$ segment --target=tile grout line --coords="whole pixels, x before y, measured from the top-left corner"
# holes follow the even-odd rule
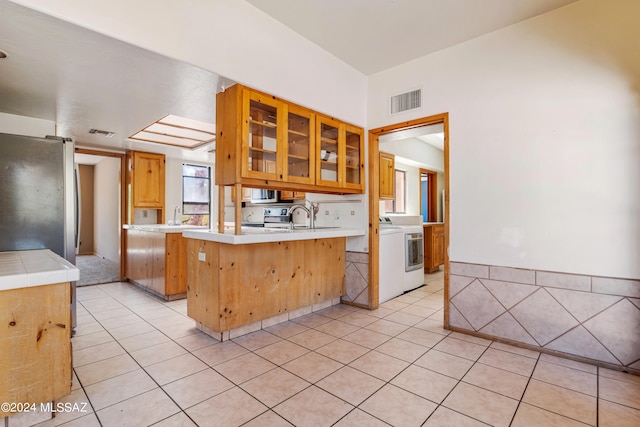
[[[339,399],[348,404],[351,406],[354,406],[354,407],[349,413],[353,411],[354,409],[358,407],[359,406],[355,406],[348,402],[337,396],[333,395],[334,394],[330,392],[326,390],[325,390],[318,386],[316,384],[332,374],[338,370],[335,371],[320,379],[314,383],[310,383],[310,385],[309,386],[285,400],[288,400],[294,396],[307,389],[314,385],[324,391]],[[160,388],[162,388],[162,386],[152,377],[149,374],[136,359],[131,356],[131,355],[128,350],[127,350],[123,347],[122,346],[116,338],[112,336],[129,356],[136,361],[136,362],[145,373],[147,373],[158,386]],[[409,363],[409,365],[405,368],[402,370],[392,378],[384,383],[381,387],[371,394],[371,396],[368,396],[367,399],[377,392],[378,390],[388,384],[392,385],[391,382],[391,381],[407,369],[411,366],[412,366],[415,361],[414,359],[414,362]],[[335,339],[328,343],[323,345],[324,346],[319,347],[316,349],[306,349],[310,352],[317,352],[315,351],[319,348],[321,348],[333,342],[335,342],[345,337],[336,337],[330,334],[328,334],[326,335],[330,335]],[[250,395],[255,399],[255,396],[254,396],[249,393],[243,388],[242,389],[241,384],[237,384],[226,377],[221,373],[217,371],[215,372],[217,372],[226,379],[230,381],[231,383],[240,388],[244,391],[246,392]],[[237,343],[235,344],[241,346],[250,352],[263,359],[264,359],[263,357],[258,354],[256,354],[254,350],[251,350],[245,347],[240,344]],[[338,316],[337,318],[333,318],[328,316],[324,316],[330,319],[329,322],[331,321],[334,320],[338,320],[342,317],[344,317],[350,314],[351,313],[347,313],[342,316]],[[359,330],[365,329],[366,328],[366,324],[365,326],[359,326],[351,324],[351,325],[356,326],[359,328],[352,332],[353,333],[354,333]],[[309,330],[315,330],[319,332],[326,333],[315,329],[319,326],[323,326],[321,325],[323,324],[313,327],[309,327]],[[159,332],[166,336],[163,332],[158,329],[155,325],[151,324],[150,325]],[[369,353],[375,349],[376,347],[372,349],[370,347],[367,352],[360,356],[358,358],[363,356],[368,353]],[[337,362],[343,365],[340,369],[344,368],[345,367],[350,365],[348,364],[344,364],[341,362],[336,360],[336,363]],[[436,344],[434,344],[434,346],[436,345],[447,337],[448,336],[442,336]],[[406,330],[415,326],[415,324],[413,325],[407,325],[401,324],[408,327],[404,330]],[[433,348],[433,346],[430,347],[423,353],[421,357]],[[205,361],[198,358],[200,360],[204,363],[211,368],[215,370],[216,369],[212,366],[208,365]],[[123,304],[118,300],[116,300],[119,303],[131,311],[131,310],[128,306]],[[288,340],[288,338],[291,338],[291,336],[285,339],[281,337],[282,339],[293,343],[293,344],[300,345],[298,344]],[[389,339],[386,340],[385,343],[393,338],[397,337],[397,335],[395,336],[390,336]],[[168,339],[174,342],[176,341],[174,340],[173,339],[173,338],[167,336]],[[307,326],[301,323],[295,322],[295,318],[294,320],[294,322],[306,327]],[[403,309],[398,309],[400,310],[394,310],[394,314],[396,312],[398,312]],[[408,390],[404,390],[406,391],[415,395],[416,394]],[[266,405],[264,406],[268,408],[271,410],[274,409]],[[293,336],[298,335],[301,333],[302,333],[307,331],[304,331],[297,334],[291,335]],[[276,365],[276,367],[279,367],[283,369],[282,366],[283,365]],[[382,318],[377,318],[374,322],[381,319],[384,319],[384,317]],[[113,299],[115,300],[115,298],[111,295],[107,294],[108,295]],[[142,320],[148,323],[150,323],[145,319],[143,318]],[[187,352],[192,354],[190,351],[185,348],[185,349]],[[181,407],[174,401],[176,404],[179,409]],[[409,303],[411,304],[407,304],[407,306],[413,305],[413,303]],[[360,371],[367,375],[371,375],[370,374]],[[421,398],[423,398],[422,396],[416,395],[417,396]],[[137,313],[133,312],[139,317],[140,317]],[[102,325],[96,318],[96,321]],[[108,333],[111,335],[108,330],[107,329],[107,333]],[[307,381],[303,378],[300,378],[305,381]],[[279,403],[278,404],[278,405],[284,402],[284,401]],[[409,342],[413,342],[404,340],[404,341]],[[328,357],[328,356],[323,355],[324,357]],[[336,359],[333,359],[329,357],[329,358],[330,359],[334,360]],[[272,369],[268,371],[267,372],[274,370]],[[319,313],[318,313],[318,315],[323,315]],[[176,344],[180,345],[180,344],[176,342]],[[197,358],[197,356],[193,355],[193,356]],[[394,358],[396,358],[393,356],[389,356]],[[247,382],[251,380],[248,380],[244,382]],[[375,416],[372,414],[368,414],[373,416]],[[171,416],[175,415],[176,414],[172,414]],[[328,322],[326,322],[322,324],[328,323]],[[382,345],[381,343],[378,347]],[[427,318],[423,318],[423,320],[425,319]],[[346,341],[344,342],[348,342],[350,341]],[[403,359],[399,359],[397,360],[401,360]],[[352,369],[356,369],[354,368],[352,367]],[[178,380],[180,379],[176,379],[176,381]],[[419,323],[418,321],[416,324]],[[264,347],[259,347],[261,348],[265,347],[263,346]],[[405,389],[400,388],[403,390]],[[276,404],[274,407],[277,406]],[[348,415],[347,413],[345,416]],[[394,322],[394,323],[398,323],[396,322]],[[413,343],[413,344],[417,344],[415,343]],[[302,356],[303,355],[299,356],[302,357]],[[288,360],[287,364],[289,362]],[[171,398],[170,395],[169,398]],[[174,400],[172,399],[171,399],[172,401]],[[261,403],[265,404],[262,402],[261,402]],[[182,410],[183,412],[185,411],[183,410]],[[402,307],[405,308],[407,307]],[[375,316],[370,316],[373,317]],[[392,321],[393,322],[391,319],[390,321]],[[267,332],[269,331],[264,331]],[[374,332],[376,331],[371,331]],[[397,338],[400,339],[402,338]],[[357,343],[352,343],[355,344]],[[264,360],[266,360],[268,361],[267,359]],[[296,359],[291,359],[294,360]],[[166,395],[166,390],[165,393]],[[273,362],[271,362],[269,361],[271,363]]]
[[[172,417],[181,412],[185,414],[192,422],[197,425],[195,422],[180,406],[164,389],[156,380],[140,363],[136,358],[132,356],[130,352],[123,346],[117,338],[113,336],[109,330],[103,326],[101,322],[79,301],[78,301],[89,313],[113,339],[123,350],[139,367],[143,372],[149,376],[149,377],[166,396],[175,404],[179,411],[153,424],[156,424],[168,418]],[[179,345],[181,345],[176,342],[170,337],[165,334],[161,331],[154,325],[150,323],[145,319],[115,298],[111,295],[103,291],[106,295],[126,308],[146,323],[148,324],[156,330],[166,336],[171,341]],[[94,410],[94,413],[100,425],[102,426],[102,423],[93,405],[89,396],[84,387],[81,383],[79,377],[76,372],[76,376],[80,384],[87,399]],[[118,402],[117,402],[100,409],[102,410],[121,403],[132,398],[139,396],[150,391],[150,390],[140,393]],[[113,377],[105,379],[104,381],[117,377],[118,375]],[[141,335],[148,332],[144,332],[133,336]],[[122,375],[127,375],[129,372],[121,374]],[[189,351],[185,349],[189,354]],[[73,368],[75,373],[75,366],[74,368]],[[100,381],[95,384],[97,384],[102,381]],[[89,365],[90,363],[86,364]]]
[[[280,402],[272,407],[265,404],[267,410],[257,415],[247,422],[249,422],[261,416],[267,412],[272,411],[279,417],[285,419],[272,409],[313,386],[331,395],[352,407],[348,412],[335,422],[338,422],[352,413],[355,409],[359,409],[364,412],[377,419],[381,419],[376,416],[360,408],[360,405],[365,402],[378,392],[379,390],[388,385],[399,387],[390,383],[396,378],[404,372],[410,367],[414,365],[432,372],[451,378],[447,375],[441,373],[437,371],[433,371],[432,369],[420,367],[419,365],[415,365],[416,361],[430,352],[430,351],[435,350],[435,346],[442,342],[445,338],[450,337],[451,334],[443,335],[436,333],[426,329],[416,328],[417,324],[427,319],[430,319],[430,316],[435,314],[442,309],[435,310],[437,311],[429,316],[425,317],[417,315],[410,313],[406,313],[423,318],[422,321],[409,325],[392,320],[386,318],[395,313],[402,312],[403,309],[413,306],[418,307],[422,307],[415,304],[430,296],[436,295],[437,291],[427,294],[421,295],[420,299],[409,303],[402,303],[404,306],[400,308],[389,309],[392,311],[383,317],[369,316],[375,319],[370,323],[363,326],[356,324],[349,323],[340,319],[352,313],[345,313],[337,317],[323,316],[329,318],[328,322],[313,327],[309,327],[301,323],[295,322],[295,319],[290,322],[309,328],[304,331],[295,333],[295,334],[286,337],[286,338],[266,330],[263,331],[272,335],[278,338],[278,342],[282,342],[286,341],[303,348],[307,351],[302,355],[298,356],[281,364],[274,364],[275,367],[264,372],[239,384],[236,383],[230,380],[215,369],[215,367],[210,365],[202,359],[201,359],[192,352],[200,349],[198,349],[191,351],[176,341],[176,340],[190,335],[186,335],[183,337],[176,337],[175,339],[169,336],[155,325],[149,322],[147,319],[143,318],[127,304],[125,298],[126,300],[127,295],[119,294],[115,296],[100,289],[108,297],[120,305],[117,309],[121,307],[126,309],[151,327],[154,331],[147,331],[150,332],[156,331],[168,338],[169,342],[173,342],[197,359],[204,363],[206,365],[206,369],[211,369],[219,374],[224,378],[230,381],[233,385],[263,404],[263,402],[247,391],[243,386],[248,382],[277,368],[284,369],[289,373],[309,383],[309,385],[295,394]],[[428,347],[424,346],[425,350],[422,355],[416,358],[411,362],[406,362],[409,364],[388,380],[383,380],[383,384],[369,395],[357,405],[354,405],[317,385],[322,380],[347,366],[373,378],[380,379],[368,373],[349,365],[354,361],[372,352],[389,341],[394,338],[420,346],[423,345],[404,338],[397,337],[408,330],[413,328],[418,329],[434,335],[437,335],[438,339],[436,343]],[[346,364],[326,355],[317,352],[317,350],[330,344],[340,340],[355,345],[361,345],[357,343],[350,341],[344,338],[350,335],[362,330],[384,335],[387,337],[385,341],[372,348],[365,346],[361,346],[367,349],[367,351],[353,360]],[[299,376],[294,373],[289,371],[285,368],[283,368],[284,364],[285,364],[311,353],[315,353],[317,354],[335,361],[341,365],[341,367],[312,383]],[[314,349],[307,348],[290,340],[293,337],[310,330],[313,330],[331,336],[332,340]],[[343,336],[336,336],[317,329],[319,327],[331,321],[339,321],[357,328],[353,331]],[[388,335],[368,328],[366,327],[380,320],[386,320],[390,322],[397,323],[398,325],[407,326],[402,331],[394,335]],[[478,360],[491,348],[491,342],[498,342],[490,340],[491,341],[482,352],[481,354],[466,371],[459,380],[456,378],[456,384],[447,394],[443,399],[441,403],[433,402],[437,404],[435,408],[423,423],[428,421],[428,420],[436,411],[440,407],[445,405],[441,405],[446,399],[461,382],[465,382],[464,378],[475,365],[480,364],[484,364]],[[156,385],[163,390],[164,394],[168,394],[164,389],[147,371],[131,354],[131,353],[120,344],[120,340],[116,339],[103,325],[102,322],[95,318],[92,312],[86,308],[83,303],[83,307],[87,312],[103,329],[106,332],[115,340],[128,356],[132,358],[141,369],[143,371],[148,375],[149,375]],[[510,424],[513,424],[516,415],[519,409],[524,402],[523,399],[525,394],[534,378],[533,377],[536,368],[541,361],[541,352],[535,358],[536,362],[532,371],[527,380],[527,383],[521,395],[515,410],[512,416]],[[600,375],[600,368],[597,368],[596,375],[596,384],[597,388],[596,393],[596,425],[598,424],[600,395],[599,391]],[[274,363],[269,360],[255,352],[272,344],[269,344],[255,348],[252,350],[245,346],[234,341],[234,339],[229,340],[246,350],[250,353],[272,363]],[[84,386],[78,377],[78,379],[80,386],[92,407],[92,408],[97,419],[101,426],[102,424],[85,390]],[[180,412],[182,412],[192,421],[193,421],[179,405],[169,396],[168,396],[180,410],[180,411],[156,422],[160,422],[174,416]],[[186,318],[189,318],[171,306],[163,303],[162,306],[171,310],[177,314]],[[554,363],[553,361],[548,361],[548,363],[566,368],[589,373],[586,371]],[[586,394],[573,390],[566,387],[557,385],[553,383],[549,383],[546,381],[542,381],[542,382],[564,389],[576,392],[582,394]],[[432,402],[432,401],[401,387],[400,389],[426,400]],[[405,362],[407,361],[385,353],[381,353],[389,357]],[[475,419],[469,415],[459,412],[445,406],[448,409],[468,417]],[[518,355],[520,354],[506,351],[503,349],[495,348],[496,351],[502,351]],[[473,343],[473,341],[462,340],[456,337],[451,337],[453,339]],[[178,378],[168,384],[172,383],[188,376],[187,374],[186,376]],[[545,411],[552,413],[557,413],[544,408],[539,408]],[[573,418],[560,414],[557,415],[573,420]],[[221,342],[211,343],[211,346],[221,344]],[[352,310],[353,313],[360,313],[360,310]],[[144,334],[148,332],[143,332],[144,333],[133,335],[134,336]],[[479,387],[485,390],[492,391],[483,387]],[[122,402],[118,402],[108,407],[115,405]],[[228,360],[229,361],[236,359],[235,357]],[[324,316],[321,313],[316,313],[319,315]],[[132,398],[130,397],[124,400],[125,401]],[[209,345],[202,347],[203,348],[209,347]],[[451,353],[443,352],[448,355]],[[438,294],[440,297],[444,297],[442,295]],[[512,372],[508,370],[504,370],[507,372]],[[125,303],[121,302],[121,298]],[[366,315],[368,313],[361,313]],[[102,312],[101,310],[96,313]],[[90,348],[91,346],[84,348]],[[161,364],[162,362],[156,362]],[[74,374],[75,372],[75,366],[74,368]],[[502,393],[496,393],[500,395]],[[171,360],[171,358],[166,360]],[[519,355],[524,357],[523,355]],[[108,358],[104,360],[110,359]],[[199,404],[197,403],[193,405]],[[496,368],[499,369],[503,368]]]
[[[538,353],[538,355],[535,360],[537,360],[536,361],[531,372],[527,381],[527,383],[523,390],[522,394],[519,400],[510,422],[509,425],[510,426],[512,425],[519,410],[523,402],[524,396],[533,378],[534,372],[537,367],[540,360],[541,353]]]

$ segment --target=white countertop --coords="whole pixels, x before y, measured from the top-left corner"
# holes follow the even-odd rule
[[[128,224],[124,224],[123,227],[125,229],[137,230],[153,232],[166,233],[181,233],[186,230],[197,229],[208,230],[208,227],[204,226],[186,225],[178,225],[156,224],[142,224],[138,225]]]
[[[75,266],[53,252],[47,249],[41,250],[33,250],[0,252],[0,291],[5,290],[74,281],[79,280],[79,270]]]
[[[365,229],[347,228],[333,228],[299,229],[290,230],[271,228],[249,227],[242,227],[242,235],[235,235],[233,229],[229,229],[223,234],[210,230],[184,230],[183,237],[192,239],[205,240],[229,244],[245,244],[303,240],[308,240],[330,238],[360,236],[365,235]]]

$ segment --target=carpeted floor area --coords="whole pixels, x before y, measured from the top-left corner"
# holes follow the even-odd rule
[[[80,279],[77,283],[77,286],[85,286],[89,285],[107,283],[119,281],[119,264],[96,255],[78,255],[76,258],[76,265],[80,271]]]

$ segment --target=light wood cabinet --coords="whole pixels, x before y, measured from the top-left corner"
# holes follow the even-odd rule
[[[165,194],[165,155],[161,154],[133,151],[127,152],[127,163],[128,167],[127,174],[128,200],[131,209],[128,209],[128,222],[133,223],[133,208],[154,209],[159,210],[158,223],[164,223]]]
[[[395,196],[395,159],[394,155],[382,152],[379,152],[379,159],[380,172],[379,179],[379,198],[382,200],[393,200]]]
[[[296,200],[305,199],[306,197],[306,192],[292,191],[284,190],[280,192],[280,200]]]
[[[216,332],[224,332],[304,307],[325,302],[344,295],[345,289],[345,263],[346,237],[234,245],[203,240],[187,239],[187,269],[188,281],[187,312],[190,317]]]
[[[444,264],[445,260],[445,233],[444,224],[438,223],[436,224],[424,224],[423,228],[424,232],[424,272],[431,273],[438,271],[440,265]]]
[[[217,115],[216,184],[227,186],[238,184],[249,187],[327,193],[362,193],[364,189],[364,156],[363,129],[318,114],[314,111],[249,88],[237,84],[217,95]],[[329,135],[331,130],[318,127],[317,123],[321,116],[325,126],[335,126],[335,135]],[[321,136],[325,139],[321,144],[318,140]]]
[[[127,233],[126,268],[125,275],[129,281],[167,300],[182,298],[186,297],[186,242],[181,233],[163,233],[129,229]]]
[[[362,129],[339,121],[329,117],[318,115],[316,119],[317,124],[316,151],[317,158],[316,163],[316,183],[323,186],[351,190],[361,191],[364,187],[363,177],[364,173],[364,133]]]
[[[137,208],[164,208],[165,190],[165,155],[161,154],[141,152],[132,152],[132,176],[133,206]]]
[[[71,289],[69,282],[12,289],[0,291],[0,320],[2,327],[0,340],[0,402],[37,404],[54,401],[62,398],[70,393],[72,384],[71,315],[70,307]],[[9,408],[0,408],[0,420],[10,414]],[[14,425],[12,419],[7,424]]]
[[[240,201],[243,202],[250,202],[251,200],[251,188],[243,187],[242,190],[242,196]],[[235,187],[231,187],[231,199],[234,204],[236,201],[236,196]]]

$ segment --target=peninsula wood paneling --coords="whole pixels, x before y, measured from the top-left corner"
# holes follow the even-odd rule
[[[223,332],[319,302],[342,296],[344,289],[346,238],[341,238],[277,242],[242,245],[234,245],[188,239],[188,263],[187,267],[188,299],[188,315],[213,330]],[[204,254],[205,261],[197,261],[200,253]]]
[[[0,291],[0,322],[2,330],[0,334],[0,356],[0,402],[31,403],[37,404],[57,400],[71,393],[71,340],[70,283],[66,282],[55,284]],[[0,418],[7,417],[8,413],[0,411]]]
[[[126,266],[125,276],[133,283],[142,287],[166,299],[172,299],[184,297],[186,293],[186,268],[187,262],[186,241],[180,233],[166,233],[129,229],[127,231]]]

